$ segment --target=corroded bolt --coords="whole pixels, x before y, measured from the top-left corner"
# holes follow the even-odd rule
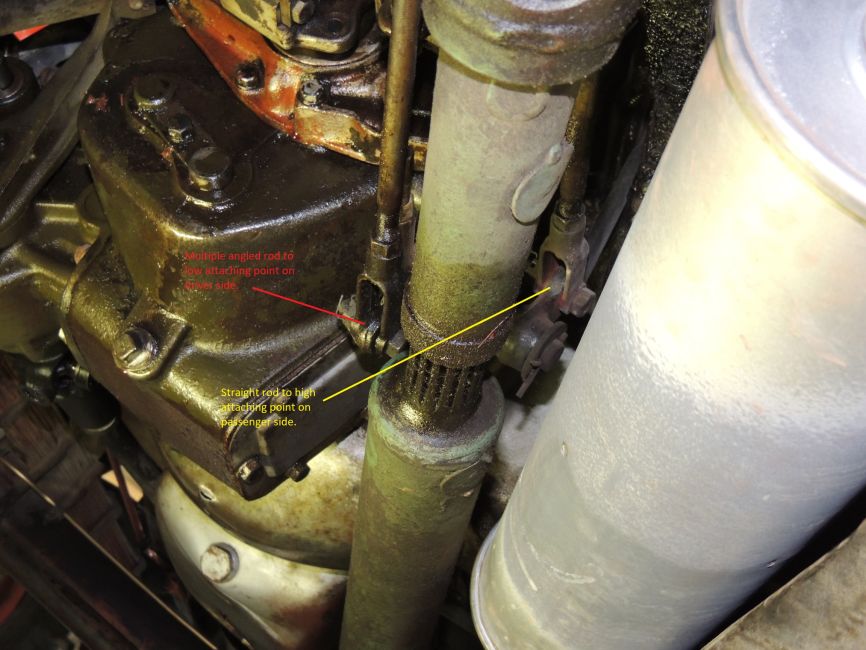
[[[142,370],[151,364],[156,358],[158,351],[158,346],[156,340],[151,333],[141,327],[134,326],[127,329],[119,335],[114,344],[114,354],[121,367],[127,370]]]
[[[238,66],[235,76],[236,85],[243,90],[251,91],[261,89],[263,82],[263,76],[260,62],[245,62]]]
[[[173,144],[181,144],[192,138],[193,128],[193,124],[191,119],[187,114],[180,113],[170,118],[168,125],[168,135]]]
[[[311,472],[308,464],[304,462],[298,462],[289,469],[288,473],[288,477],[295,482],[300,482]]]
[[[316,79],[311,79],[304,82],[300,90],[301,101],[306,105],[313,105],[317,103],[323,86]]]
[[[235,576],[239,567],[239,559],[236,550],[227,544],[219,543],[221,544],[211,544],[202,555],[200,559],[200,567],[203,575],[213,582],[220,583],[228,581]]]
[[[257,457],[251,457],[241,464],[236,473],[239,479],[243,482],[248,484],[257,481],[263,471],[261,463]]]
[[[298,24],[303,24],[309,21],[314,15],[316,6],[314,0],[296,0],[292,3],[291,14],[292,22]]]
[[[196,186],[205,191],[213,191],[221,189],[229,184],[233,175],[231,158],[226,152],[216,146],[206,146],[195,151],[190,158],[188,166],[191,179]]]
[[[162,107],[166,104],[173,94],[173,86],[169,81],[164,78],[154,74],[148,74],[135,80],[133,90],[133,95],[139,108],[143,110],[156,110]]]

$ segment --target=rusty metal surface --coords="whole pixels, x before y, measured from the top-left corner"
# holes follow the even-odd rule
[[[170,452],[170,461],[176,477],[192,500],[213,520],[247,542],[280,557],[297,562],[342,570],[348,567],[360,478],[364,440],[363,432],[356,432],[339,443],[332,444],[309,461],[310,475],[299,483],[287,481],[260,499],[249,502],[177,452]]]
[[[570,0],[555,2],[536,0],[428,0],[424,6],[424,16],[433,37],[441,47],[462,64],[478,73],[502,82],[532,87],[547,87],[575,82],[599,68],[612,57],[626,28],[640,5],[640,0]]]
[[[516,318],[512,329],[497,357],[500,362],[520,372],[521,383],[515,394],[517,398],[522,398],[530,386],[541,372],[548,372],[554,368],[565,348],[567,329],[565,322],[559,320],[560,312],[557,302],[558,296],[552,296],[548,293],[533,300]]]
[[[572,144],[573,148],[572,156],[560,182],[559,193],[559,211],[567,215],[575,214],[586,192],[593,132],[593,120],[598,96],[599,74],[594,72],[579,83],[572,112],[566,130],[566,140]]]
[[[362,38],[352,52],[343,58],[325,59],[299,53],[282,53],[275,51],[258,32],[236,19],[209,0],[179,0],[171,5],[173,12],[240,100],[262,119],[304,144],[321,146],[368,163],[378,163],[380,155],[381,121],[385,83],[385,67],[382,57],[383,35],[375,28]],[[414,169],[423,169],[426,152],[426,133],[422,123],[413,131],[410,141]],[[237,89],[238,68],[251,63],[261,69],[261,80],[255,89]]]
[[[408,0],[398,5],[393,16],[393,27],[388,56],[388,75],[386,87],[377,196],[377,216],[376,227],[371,239],[363,272],[358,278],[354,301],[348,308],[355,320],[343,323],[356,345],[365,350],[395,354],[406,340],[398,333],[400,326],[400,305],[402,300],[404,280],[402,255],[404,244],[401,240],[401,217],[409,187],[407,180],[410,172],[407,159],[421,16],[421,0]]]
[[[406,337],[415,350],[421,349],[511,304],[518,292],[527,266],[538,219],[554,192],[570,156],[571,145],[563,138],[574,98],[566,91],[551,94],[522,90],[490,82],[473,74],[444,54],[438,60],[431,129],[431,146],[424,182],[424,193],[416,241],[415,261],[403,305],[402,322]],[[507,335],[510,313],[473,330],[424,354],[433,362],[450,367],[480,365],[494,356]]]
[[[454,430],[445,430],[420,424],[412,407],[398,392],[399,377],[391,372],[375,380],[369,403],[370,414],[356,531],[353,546],[341,642],[341,650],[421,650],[429,646],[464,538],[503,416],[503,394],[494,378],[484,382],[481,403],[470,419]]]
[[[297,563],[271,554],[247,543],[231,532],[222,528],[197,507],[171,477],[166,475],[158,488],[156,503],[159,526],[170,558],[185,584],[200,602],[257,650],[323,650],[335,647],[346,582],[345,572]],[[214,557],[214,551],[222,554],[222,567]]]

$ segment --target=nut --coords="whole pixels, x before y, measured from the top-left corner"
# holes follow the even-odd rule
[[[248,484],[256,482],[261,476],[263,472],[263,467],[258,457],[251,457],[242,463],[237,470],[236,474],[241,481]]]
[[[263,75],[262,64],[260,60],[242,63],[238,67],[235,76],[235,82],[238,87],[244,90],[251,91],[262,89],[263,81]]]
[[[218,544],[211,544],[202,555],[200,559],[200,568],[203,575],[213,582],[220,583],[229,581],[236,575],[239,567],[239,559],[237,553],[234,548],[227,544],[220,543]]]
[[[300,90],[300,97],[302,102],[306,105],[315,105],[319,100],[322,89],[321,83],[314,79],[311,79],[304,82]]]
[[[113,348],[115,359],[120,367],[129,371],[140,371],[145,369],[153,363],[157,356],[158,350],[158,345],[154,336],[144,328],[138,326],[134,326],[127,329],[118,336],[114,343]]]
[[[287,474],[289,478],[295,482],[300,482],[310,473],[310,469],[306,462],[298,462],[290,468]]]

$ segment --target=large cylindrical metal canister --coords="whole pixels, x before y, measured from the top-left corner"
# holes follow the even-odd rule
[[[866,481],[866,222],[866,44],[862,1],[720,0],[717,33],[654,178],[502,520],[477,559],[473,584],[475,624],[487,649],[572,648],[685,648],[693,646],[812,536]]]

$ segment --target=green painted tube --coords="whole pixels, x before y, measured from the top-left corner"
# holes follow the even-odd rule
[[[475,413],[457,430],[438,431],[427,426],[393,388],[399,384],[401,372],[385,374],[373,384],[369,400],[369,419],[358,516],[356,521],[340,648],[344,650],[420,650],[429,646],[491,453],[492,446],[501,427],[504,400],[496,379],[489,379],[483,384],[481,401]]]

